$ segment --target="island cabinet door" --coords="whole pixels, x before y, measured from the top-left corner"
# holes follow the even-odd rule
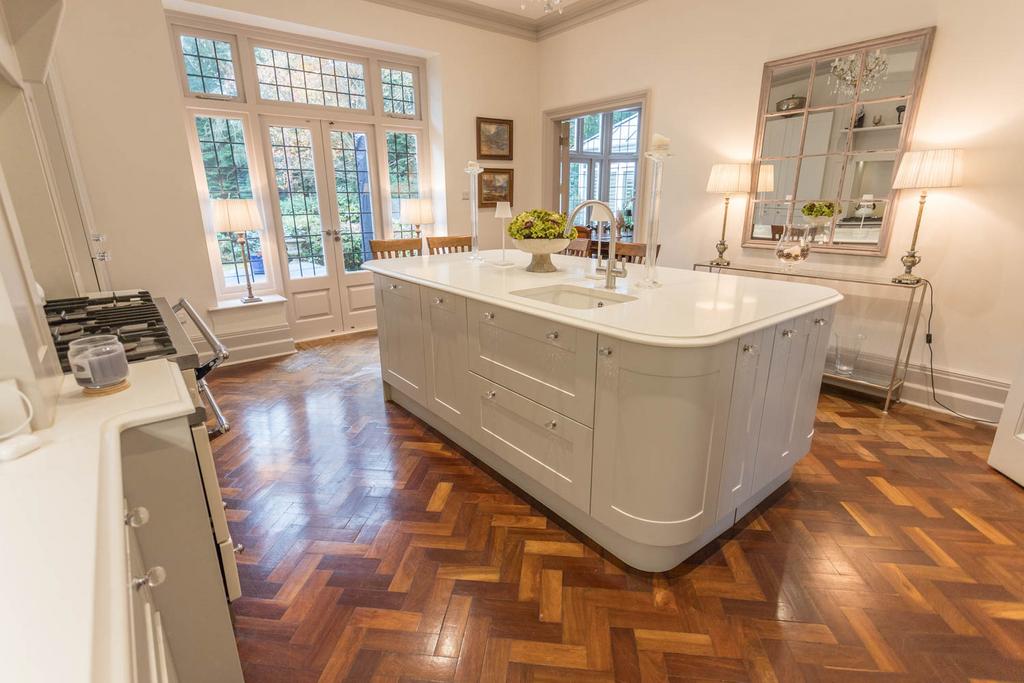
[[[809,452],[814,433],[816,410],[820,395],[822,378],[826,356],[830,342],[833,312],[833,307],[814,313],[811,317],[812,324],[805,353],[806,362],[802,370],[801,386],[793,434],[793,441],[789,447],[795,461],[801,458]]]
[[[632,541],[661,546],[671,546],[691,542],[715,522],[737,343],[733,341],[713,347],[685,349],[656,348],[600,337],[598,349],[593,481],[591,515]]]
[[[593,433],[591,429],[493,382],[471,374],[474,390],[475,424],[471,431],[480,442],[516,469],[584,512],[589,512],[591,480]]]
[[[793,465],[803,454],[792,451],[793,444],[798,444],[798,417],[804,388],[808,348],[813,348],[812,330],[817,329],[813,323],[813,316],[805,315],[777,325],[773,330],[773,342],[768,381],[755,466],[753,493],[758,491]]]
[[[719,501],[719,517],[740,505],[756,492],[753,488],[755,461],[760,433],[774,337],[774,328],[770,327],[746,335],[740,338],[737,349],[729,415],[729,421]]]
[[[423,286],[420,290],[421,315],[424,333],[424,347],[426,371],[426,407],[461,430],[466,431],[470,423],[467,417],[471,399],[467,363],[467,337],[466,300],[462,297]]]
[[[468,306],[469,367],[474,372],[588,426],[593,426],[595,357],[597,340],[596,334],[529,315],[470,300]]]
[[[379,339],[383,380],[422,404],[426,402],[425,381],[424,333],[421,321],[419,289],[417,285],[378,275],[375,278],[375,293],[378,299]]]

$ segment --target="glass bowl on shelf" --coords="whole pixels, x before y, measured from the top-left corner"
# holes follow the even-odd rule
[[[786,266],[787,270],[791,270],[793,265],[804,261],[809,257],[813,240],[818,231],[816,226],[808,224],[791,224],[785,225],[782,235],[776,244],[775,253],[777,259]]]

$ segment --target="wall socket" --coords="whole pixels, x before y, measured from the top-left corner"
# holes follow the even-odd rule
[[[461,194],[461,199],[467,202],[470,198],[470,194],[468,190],[464,190]]]

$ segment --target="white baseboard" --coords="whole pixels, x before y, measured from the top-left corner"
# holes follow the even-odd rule
[[[236,333],[218,334],[218,338],[228,348],[230,355],[224,366],[232,365],[295,353],[295,341],[292,337],[290,327],[286,324],[278,326],[268,327]],[[200,337],[191,339],[204,361],[209,358],[212,352],[205,340]]]
[[[936,395],[940,401],[959,413],[985,421],[998,421],[1010,388],[1009,383],[936,368],[934,374]],[[906,403],[945,413],[949,412],[932,401],[929,367],[912,363],[908,369],[901,400]],[[857,363],[866,369],[878,372],[892,371],[892,359],[876,355],[862,355]],[[833,362],[830,356],[825,363]]]

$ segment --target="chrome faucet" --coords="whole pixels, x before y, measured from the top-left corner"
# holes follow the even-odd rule
[[[615,290],[616,286],[616,279],[627,275],[625,264],[616,261],[616,243],[615,217],[611,208],[607,203],[597,200],[588,200],[577,205],[567,218],[567,226],[574,226],[573,222],[580,211],[589,207],[593,208],[591,218],[599,223],[603,221],[608,221],[610,225],[608,259],[606,268],[605,289]],[[598,268],[600,271],[600,244],[598,250]],[[600,230],[597,235],[600,237]]]

